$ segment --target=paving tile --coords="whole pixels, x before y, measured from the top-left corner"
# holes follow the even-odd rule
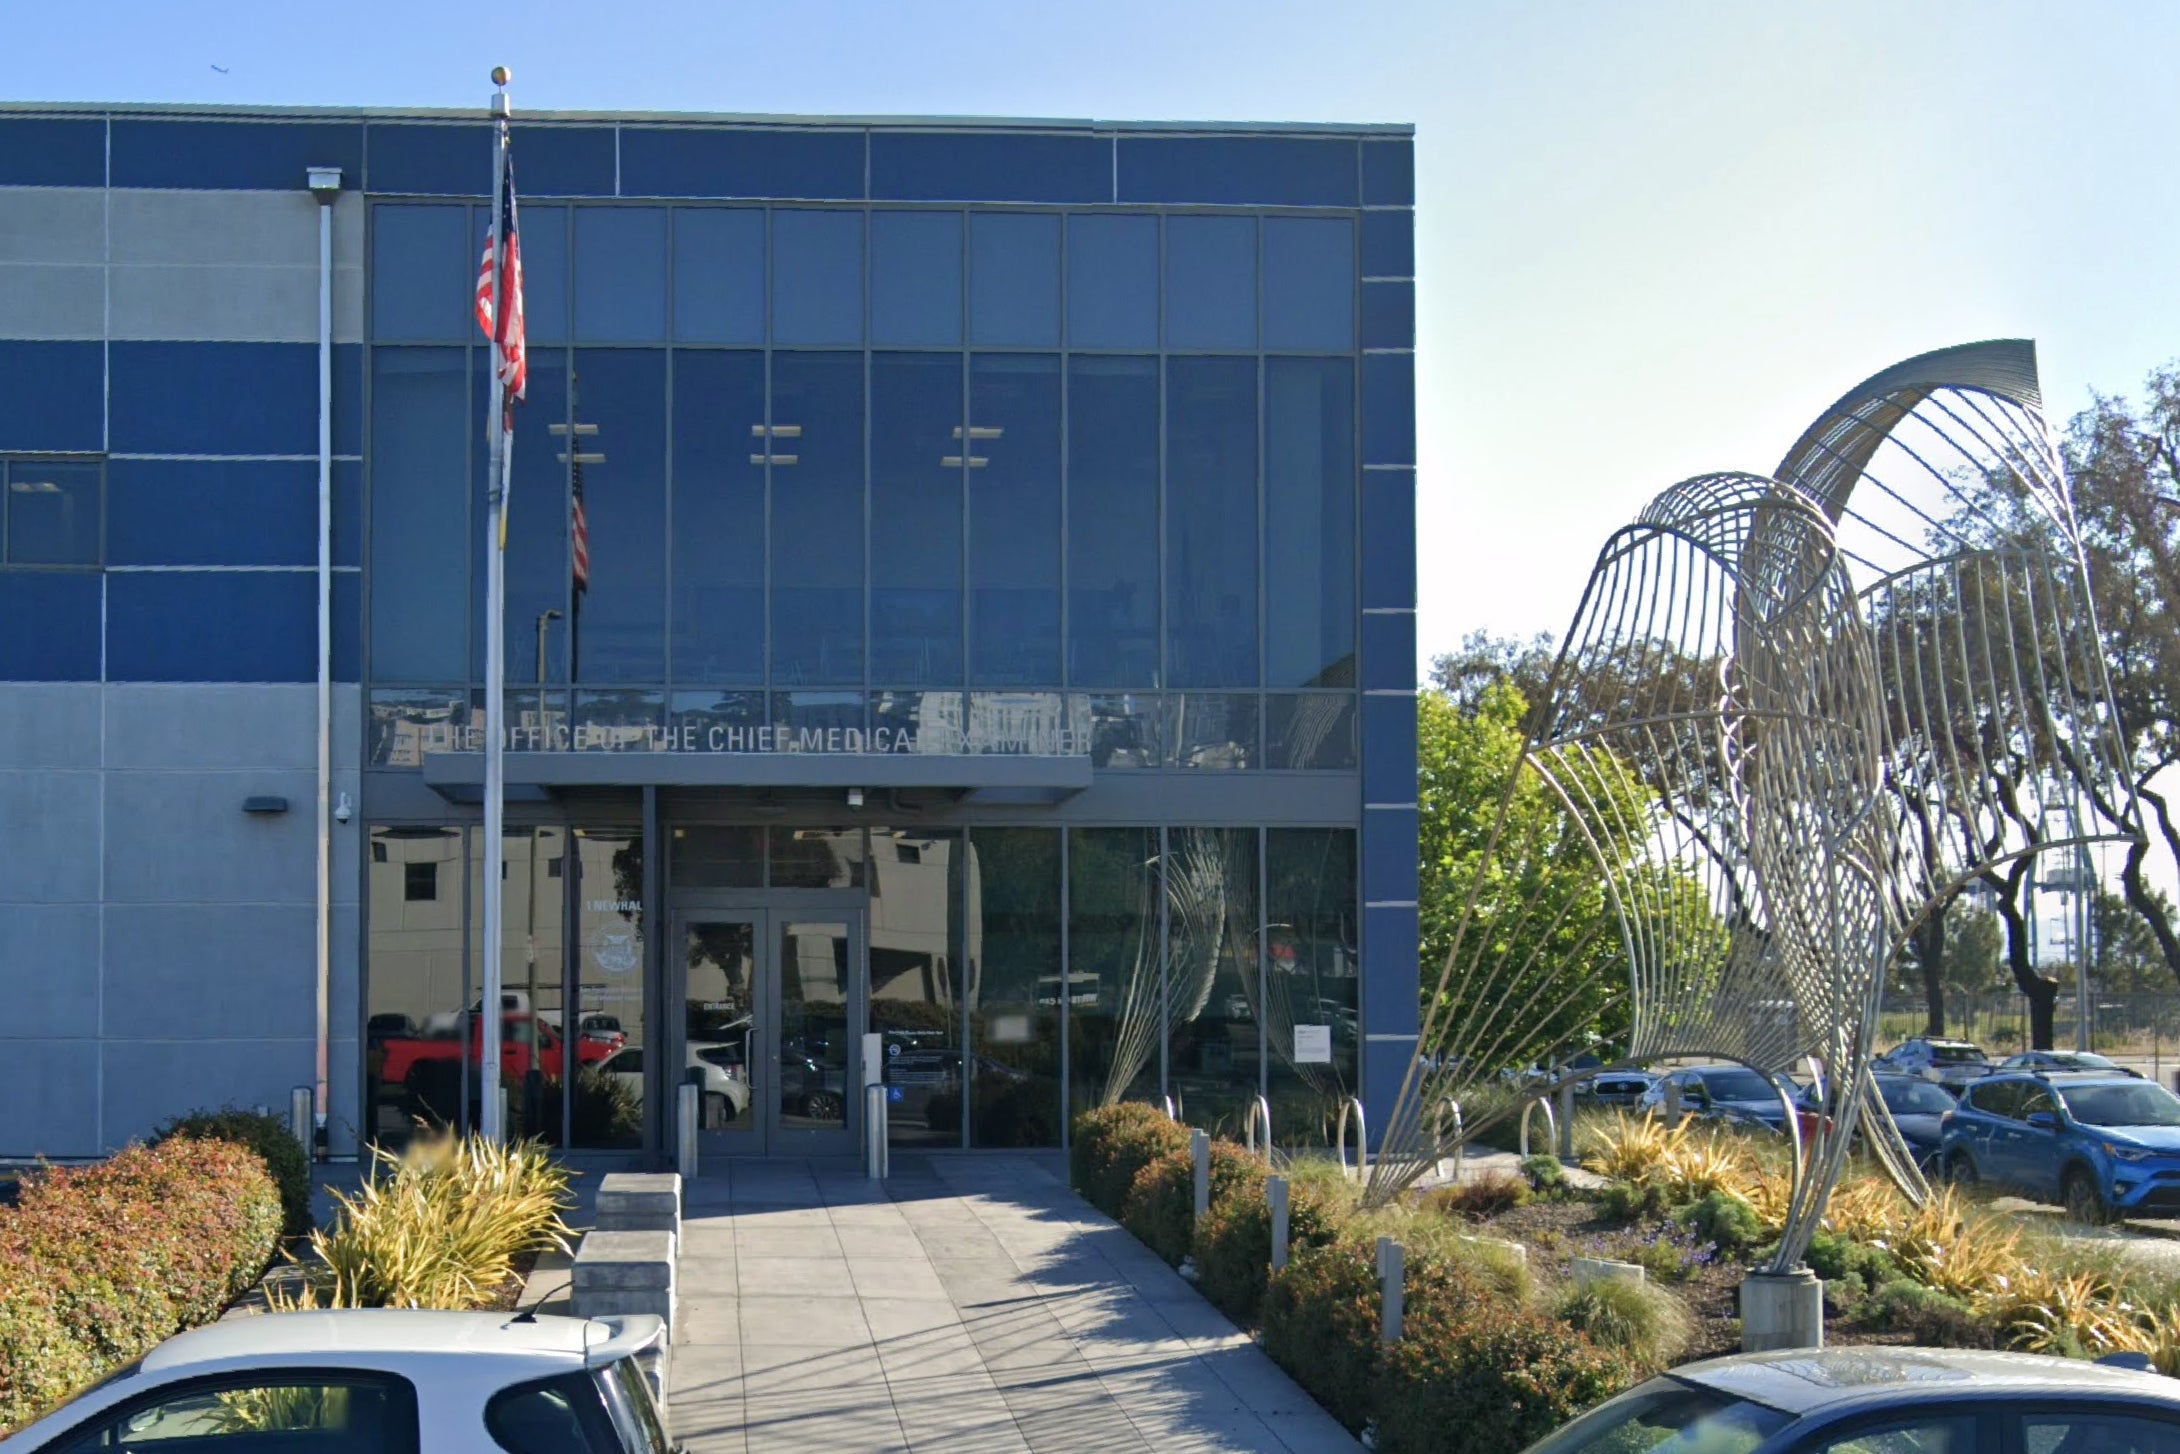
[[[740,1398],[684,1398],[677,1388],[671,1393],[668,1420],[674,1443],[694,1454],[743,1454],[747,1447],[745,1433],[746,1415]]]
[[[1261,1420],[1289,1454],[1358,1454],[1362,1447],[1358,1440],[1321,1408],[1300,1414],[1260,1413]]]
[[[938,1275],[928,1262],[920,1259],[862,1257],[852,1245],[845,1266],[857,1293],[865,1297],[921,1298],[944,1299],[948,1294]]]
[[[868,1346],[871,1334],[859,1304],[853,1297],[825,1297],[770,1295],[741,1297],[740,1323],[744,1343],[752,1346],[825,1347]]]
[[[805,1256],[750,1256],[741,1260],[738,1286],[743,1296],[766,1295],[803,1295],[817,1297],[853,1297],[857,1291],[846,1262],[838,1257]]]
[[[829,1225],[804,1227],[745,1228],[736,1230],[735,1256],[745,1262],[766,1258],[842,1258],[844,1254],[840,1241]]]
[[[731,1283],[725,1290],[713,1291],[708,1285],[704,1292],[682,1291],[672,1333],[675,1345],[737,1345],[741,1342],[740,1300],[731,1290]]]
[[[962,1314],[951,1301],[945,1299],[877,1298],[864,1297],[860,1301],[873,1338],[881,1341],[963,1327]]]
[[[724,1399],[740,1400],[743,1390],[744,1366],[738,1345],[688,1344],[676,1347],[672,1356],[669,1385],[669,1399],[678,1403],[684,1399],[699,1403]]]

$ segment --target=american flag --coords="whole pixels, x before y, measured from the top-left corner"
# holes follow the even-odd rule
[[[475,299],[476,316],[485,335],[494,342],[496,371],[503,390],[503,405],[511,428],[513,403],[526,395],[527,363],[523,305],[523,284],[511,150],[502,146],[503,169],[499,225],[487,238],[482,258]],[[494,244],[504,238],[504,267]]]
[[[574,589],[586,593],[590,568],[587,516],[584,499],[583,470],[580,444],[571,442],[572,551],[571,560]]]

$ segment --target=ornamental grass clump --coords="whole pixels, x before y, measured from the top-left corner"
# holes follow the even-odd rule
[[[568,1174],[536,1140],[503,1147],[482,1137],[421,1136],[400,1154],[374,1149],[374,1172],[353,1197],[338,1193],[335,1225],[311,1234],[300,1293],[274,1299],[282,1308],[409,1308],[470,1309],[490,1306],[503,1295],[524,1255],[569,1245],[561,1212],[569,1205]]]
[[[1622,1352],[1647,1371],[1655,1372],[1675,1362],[1690,1344],[1695,1326],[1687,1305],[1671,1291],[1644,1280],[1602,1277],[1563,1286],[1552,1301],[1552,1313],[1603,1347]]]

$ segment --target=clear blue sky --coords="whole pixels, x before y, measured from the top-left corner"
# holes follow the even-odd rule
[[[1422,651],[1445,650],[1473,627],[1522,632],[1562,626],[1602,537],[1664,484],[1707,468],[1769,468],[1813,414],[1867,372],[1922,349],[1993,335],[2037,337],[2051,409],[2060,417],[2180,353],[2180,194],[2173,159],[2180,132],[2180,4],[2141,0],[1764,3],[1252,3],[867,0],[462,3],[83,3],[15,7],[6,24],[6,86],[20,99],[481,106],[492,63],[513,66],[517,107],[1415,122],[1418,136]]]

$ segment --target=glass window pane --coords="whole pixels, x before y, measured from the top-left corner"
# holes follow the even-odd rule
[[[2062,1413],[2038,1412],[2023,1416],[2023,1454],[2180,1454],[2180,1420],[2154,1417],[2146,1413],[2083,1410]]]
[[[575,210],[575,327],[578,340],[601,342],[656,342],[666,338],[666,247],[667,213],[661,208],[585,207]]]
[[[1071,829],[1068,870],[1069,963],[1065,975],[1068,1010],[1070,1115],[1128,1100],[1156,1102],[1161,1092],[1159,843],[1156,828]]]
[[[1359,1018],[1355,834],[1349,829],[1267,829],[1266,864],[1268,937],[1263,1021],[1270,1054],[1269,1099],[1280,1145],[1321,1146],[1329,1143],[1345,1097],[1358,1093]],[[1298,1026],[1329,1028],[1330,1059],[1314,1055],[1295,1033]]]
[[[372,331],[377,340],[462,341],[475,329],[473,302],[479,257],[470,255],[468,209],[462,206],[380,206],[372,208]]]
[[[5,561],[18,565],[97,565],[100,561],[101,519],[100,467],[96,463],[19,460],[5,466]]]
[[[853,345],[862,340],[863,215],[859,212],[779,208],[772,213],[772,341],[785,345]]]
[[[875,356],[872,365],[872,466],[871,511],[872,571],[870,680],[883,686],[957,686],[962,680],[963,467],[961,358],[955,354],[896,354]]]
[[[962,266],[962,216],[957,212],[875,212],[871,220],[871,339],[877,345],[957,346],[961,339]]]
[[[502,992],[498,1018],[502,1040],[502,1079],[514,1135],[542,1137],[549,1146],[564,1146],[565,1078],[571,1066],[556,1027],[567,1024],[563,976],[568,941],[564,928],[565,894],[572,876],[566,866],[566,830],[556,827],[510,828],[503,841],[502,882],[505,887],[500,961]],[[468,839],[469,977],[462,1032],[472,1038],[482,1032],[482,933],[484,870],[482,830],[473,830]],[[431,1075],[435,1111],[454,1082],[464,1087],[467,1124],[478,1123],[480,1088],[474,1043],[467,1064],[453,1077],[443,1067]],[[443,1021],[425,1025],[427,1034],[443,1032]]]
[[[1054,1147],[1060,1143],[1060,1001],[1062,986],[1059,831],[1039,828],[977,828],[971,833],[968,898],[971,942],[980,944],[970,991],[973,1060],[970,1127],[971,1145],[982,1147]]]
[[[464,349],[372,349],[371,573],[371,676],[380,681],[453,682],[468,680],[468,642],[459,623],[465,620],[471,498],[466,447],[472,418]]]
[[[574,828],[573,833],[576,902],[575,1003],[560,1024],[540,1027],[540,1035],[558,1038],[561,1057],[577,1066],[568,1145],[579,1148],[634,1149],[642,1146],[646,1090],[642,1073],[619,1073],[602,1065],[621,1050],[638,1056],[650,1042],[643,989],[645,952],[643,837],[639,828]]]
[[[649,350],[592,350],[576,355],[575,422],[597,424],[597,434],[573,440],[578,454],[570,482],[588,531],[588,587],[575,590],[570,634],[575,681],[656,682],[665,678],[666,493],[665,488],[666,354]],[[565,438],[556,453],[569,452]]]
[[[571,718],[571,750],[590,752],[658,751],[664,747],[665,694],[658,690],[610,689],[574,691]]]
[[[771,411],[775,453],[770,475],[772,529],[770,543],[772,674],[774,682],[828,684],[863,681],[864,561],[864,450],[863,359],[860,354],[774,354]],[[776,436],[789,427],[800,432],[789,439]]]
[[[1258,958],[1258,835],[1255,829],[1175,828],[1168,831],[1167,894],[1170,908],[1167,1000],[1175,1015],[1168,1027],[1168,1092],[1185,1106],[1190,1123],[1239,1140],[1249,1100],[1259,1093],[1261,1066],[1261,988]]]
[[[1069,361],[1068,500],[1068,671],[1071,684],[1096,687],[1153,687],[1159,682],[1159,376],[1155,359],[1076,357]]]
[[[670,695],[669,729],[674,733],[678,750],[692,752],[743,752],[768,750],[765,729],[771,721],[765,692],[676,691]]]
[[[772,746],[778,751],[829,752],[858,751],[857,742],[866,727],[865,698],[861,692],[844,690],[798,690],[771,693]]]
[[[1347,219],[1265,218],[1263,225],[1263,324],[1265,349],[1347,352],[1354,347],[1356,279],[1353,224]]]
[[[765,336],[765,218],[762,210],[753,208],[684,208],[675,210],[673,221],[673,333],[677,342],[761,344]]]
[[[1250,359],[1172,358],[1167,369],[1167,609],[1167,683],[1187,687],[1253,686],[1257,679],[1257,488],[1256,363]]]
[[[1119,768],[1156,768],[1166,766],[1165,701],[1157,693],[1114,693],[1110,694],[1076,694],[1071,698],[1081,719],[1086,720],[1093,767],[1101,770]]]
[[[1068,218],[1066,281],[1068,341],[1071,347],[1099,349],[1156,349],[1158,341],[1159,293],[1158,224],[1156,217],[1131,215],[1078,215]]]
[[[1265,360],[1265,559],[1268,684],[1277,687],[1352,686],[1355,681],[1355,479],[1352,365],[1345,359],[1275,358]]]
[[[395,1146],[405,1142],[418,1116],[437,1124],[454,1124],[463,1106],[469,995],[463,953],[463,832],[457,827],[378,827],[370,835],[366,890],[368,903],[365,1137]],[[414,897],[408,888],[422,875],[436,886],[431,897]],[[557,951],[557,916],[545,929]],[[512,885],[510,899],[528,887],[527,876]]]
[[[1978,1449],[1978,1420],[1973,1414],[1927,1416],[1875,1428],[1865,1425],[1849,1435],[1828,1439],[1811,1449],[1811,1454],[1969,1454]]]
[[[978,355],[971,364],[970,469],[971,684],[1033,687],[1060,682],[1060,360],[1050,355]]]
[[[970,341],[975,345],[1053,347],[1059,344],[1059,215],[1033,214],[972,214],[970,221]]]
[[[1255,220],[1247,217],[1172,216],[1166,220],[1166,347],[1173,349],[1253,349],[1256,345],[1257,269]]]
[[[1259,698],[1254,694],[1189,694],[1171,694],[1167,699],[1168,722],[1164,734],[1172,755],[1169,766],[1201,770],[1248,770],[1259,766]]]
[[[1353,770],[1357,763],[1357,725],[1356,698],[1352,692],[1276,694],[1266,697],[1266,767],[1273,770]]]
[[[760,353],[681,350],[674,358],[672,549],[672,632],[670,674],[677,683],[756,686],[764,683],[764,611],[765,471],[761,461],[765,441],[751,430],[764,424],[764,358]]]
[[[862,827],[834,828],[773,828],[769,832],[769,883],[772,888],[861,889],[867,879]]]
[[[959,1146],[964,1109],[961,1086],[960,915],[956,908],[961,892],[961,830],[917,827],[870,829],[869,934],[870,1031],[885,1035],[885,1081],[899,1095],[891,1101],[890,1138],[893,1145]]]
[[[677,888],[763,888],[765,864],[765,828],[753,826],[690,825],[673,829],[670,841],[670,882]]]
[[[570,630],[570,488],[567,439],[551,429],[567,422],[569,358],[564,348],[532,349],[528,363],[527,401],[516,409],[505,567],[508,680],[562,682],[568,681]],[[486,496],[489,452],[479,447],[473,465],[471,552],[471,681],[481,681],[484,674],[488,530]],[[486,350],[471,350],[473,392],[468,417],[480,418],[493,389]],[[538,673],[540,640],[544,644],[542,676]]]

